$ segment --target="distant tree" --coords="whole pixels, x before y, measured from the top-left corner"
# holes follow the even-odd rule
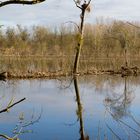
[[[0,7],[1,7],[12,4],[20,4],[27,5],[31,5],[43,2],[46,0],[7,0],[5,1],[0,1]]]

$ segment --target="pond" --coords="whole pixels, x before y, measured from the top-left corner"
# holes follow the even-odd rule
[[[0,81],[0,111],[8,106],[6,105],[16,102],[25,97],[27,99],[17,104],[11,108],[6,112],[0,113],[0,133],[9,137],[17,137],[21,140],[80,140],[86,140],[90,139],[91,140],[95,139],[100,140],[104,139],[108,140],[119,139],[128,140],[140,139],[140,108],[139,110],[140,102],[140,77],[130,77],[110,76],[103,75],[99,76],[89,76],[79,77],[77,83],[79,87],[79,92],[76,93],[73,82],[70,77],[68,78],[55,79],[49,80],[45,79],[31,80],[16,80]]]

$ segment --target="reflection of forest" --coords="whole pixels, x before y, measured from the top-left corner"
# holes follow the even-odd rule
[[[109,96],[109,93],[104,100],[104,104],[106,108],[106,110],[113,120],[112,120],[114,124],[120,127],[120,131],[122,129],[124,132],[125,130],[124,135],[126,135],[127,139],[130,137],[130,139],[136,138],[136,137],[140,138],[140,133],[138,129],[135,128],[137,127],[132,127],[131,124],[138,125],[136,126],[140,127],[140,123],[139,122],[134,116],[131,112],[130,109],[132,102],[134,98],[134,93],[131,86],[132,81],[128,77],[124,77],[121,81],[123,80],[124,84],[123,90],[121,93],[111,94],[111,92]],[[89,136],[87,134],[85,137],[84,129],[83,114],[82,110],[83,110],[81,101],[80,100],[80,93],[78,85],[78,81],[77,76],[74,80],[75,91],[76,93],[77,110],[77,114],[80,126],[79,130],[80,136],[80,140],[89,140]],[[108,123],[110,122],[106,122],[106,114],[105,117],[105,124],[107,129],[109,130],[110,134],[106,134],[109,136],[109,135],[113,135],[115,139],[122,139],[122,134],[117,134],[119,133],[114,130],[113,129],[115,128],[111,128],[109,124]],[[101,128],[98,128],[100,132],[99,131],[99,135],[103,135],[100,129]],[[122,118],[127,118],[131,121],[129,122]],[[104,82],[101,84],[102,85]],[[99,139],[101,139],[100,137]]]
[[[131,129],[131,125],[138,125],[140,128],[140,124],[139,122],[135,117],[133,110],[131,110],[131,106],[133,102],[134,98],[134,94],[133,87],[138,86],[140,81],[138,77],[124,77],[122,78],[118,76],[100,75],[98,76],[89,76],[79,77],[74,79],[74,83],[76,95],[77,107],[77,115],[79,120],[80,126],[80,139],[82,140],[89,139],[89,136],[85,136],[84,129],[83,114],[82,110],[83,110],[82,104],[80,100],[80,91],[78,90],[82,90],[83,86],[87,89],[89,89],[96,92],[96,94],[105,96],[104,103],[106,112],[109,112],[104,114],[106,116],[103,116],[105,120],[106,121],[102,122],[101,126],[97,126],[96,130],[97,129],[99,129],[99,135],[101,135],[101,137],[104,137],[102,133],[105,133],[103,132],[105,129],[110,132],[108,133],[107,133],[106,137],[110,137],[112,134],[115,138],[122,138],[122,134],[118,134],[119,136],[117,137],[116,130],[112,130],[116,127],[121,126],[122,131],[128,129],[130,135],[130,130],[137,128],[135,126]],[[109,119],[111,115],[111,121],[106,120],[106,119],[107,114],[108,115]],[[79,89],[78,85],[78,81],[81,86],[81,89]],[[103,126],[105,128],[99,128]],[[112,123],[110,125],[110,122],[114,122]],[[90,133],[87,134],[90,135]],[[126,127],[128,128],[123,128]],[[132,136],[134,135],[133,133]]]
[[[78,77],[74,79],[74,83],[75,91],[74,96],[76,97],[76,101],[74,104],[74,108],[68,111],[69,115],[71,110],[75,112],[75,104],[76,106],[76,115],[78,126],[78,130],[73,132],[78,136],[78,138],[81,140],[97,139],[102,140],[104,136],[104,133],[106,133],[106,136],[109,140],[112,134],[110,129],[120,136],[121,140],[123,137],[120,131],[124,129],[128,129],[128,135],[132,133],[139,136],[139,132],[140,124],[138,120],[139,119],[137,114],[135,114],[137,110],[131,110],[131,107],[136,107],[138,106],[133,106],[133,102],[135,105],[134,94],[133,90],[135,83],[139,84],[134,79],[134,77],[126,77],[122,78],[117,76],[107,76],[103,75],[101,76],[94,76]],[[51,93],[58,93],[56,94],[49,94],[48,98],[55,99],[55,104],[57,100],[59,102],[58,94],[61,99],[63,98],[62,106],[68,102],[71,107],[71,101],[73,104],[73,94],[69,95],[68,92],[72,92],[73,93],[73,86],[71,87],[70,86],[73,80],[72,81],[71,76],[68,82],[68,78],[64,78],[61,82],[55,79],[51,84],[53,84],[52,88],[57,87],[61,85],[62,86],[61,90],[62,94],[64,92],[65,94],[60,95],[60,90],[55,90]],[[30,86],[34,88],[44,92],[42,97],[40,101],[44,100],[47,101],[46,94],[44,94],[47,90],[47,84],[45,80],[42,84],[42,81],[37,81],[31,80],[33,81],[28,82],[27,87]],[[14,90],[14,93],[18,92],[17,89],[19,89],[19,85],[24,85],[18,81],[13,82],[12,81],[6,86],[11,89],[7,91]],[[3,101],[1,99],[2,105],[4,100],[6,105],[6,100],[10,100],[11,94],[7,94]],[[75,126],[67,129],[70,134],[72,128],[72,132],[76,128],[77,130],[77,124]],[[70,106],[65,106],[66,110],[62,109],[62,112],[67,112],[68,108]],[[20,114],[20,119],[24,118],[27,114]],[[66,85],[72,89],[68,89],[68,91],[64,91]],[[71,121],[75,115],[71,114],[70,119]],[[31,94],[29,97],[33,98],[36,94]],[[16,95],[16,101],[21,98]],[[56,104],[54,112],[57,112],[57,106]],[[108,113],[104,114],[104,109],[106,109]],[[98,138],[98,128],[99,130],[99,135],[102,136]],[[1,82],[0,87],[4,89]],[[65,120],[64,121],[68,122],[69,118]],[[39,92],[37,97],[41,96]],[[12,135],[6,132],[8,136]],[[138,82],[139,78],[135,77]],[[41,103],[46,106],[46,101],[45,103]],[[116,132],[116,127],[119,128]],[[39,101],[38,97],[36,101]],[[56,127],[54,124],[52,127]],[[59,128],[58,124],[56,128]],[[70,96],[72,100],[70,101]],[[102,102],[104,99],[104,104]],[[50,133],[47,131],[48,135]],[[54,121],[55,117],[54,119],[51,121]],[[129,131],[132,130],[132,132]],[[79,81],[79,86],[78,84]],[[63,114],[62,117],[63,119]],[[62,120],[57,120],[60,121]],[[39,111],[40,114],[40,110]]]
[[[127,82],[127,77],[125,77],[124,80],[124,91],[120,94],[113,94],[105,98],[105,103],[104,101],[107,110],[111,113],[114,119],[119,119],[130,114],[129,109],[129,108],[134,97],[134,95],[132,91],[128,89],[128,85],[129,86]]]
[[[117,86],[119,86],[124,83],[124,79],[119,76],[115,75],[111,76],[113,75],[89,75],[85,76],[79,77],[79,83],[82,84],[86,84],[89,88],[89,86],[93,87],[93,85],[96,89],[97,90],[101,91],[105,89],[103,88],[107,88],[105,87],[108,86],[111,88],[111,87],[113,88]],[[139,86],[140,82],[140,78],[138,77],[131,76],[127,77],[127,83],[129,83],[132,87],[132,85]]]
[[[140,123],[135,117],[135,116],[130,110],[131,105],[134,98],[134,93],[132,91],[131,86],[128,80],[128,77],[125,77],[123,78],[124,82],[124,89],[121,94],[113,94],[109,96],[109,95],[105,98],[104,102],[106,109],[106,110],[111,117],[113,118],[115,124],[115,121],[118,125],[120,131],[121,130],[123,131],[126,138],[129,139],[140,139],[140,130],[139,132],[140,127]],[[121,139],[121,138],[117,132],[115,132],[114,133],[113,128],[110,127],[106,121],[106,125],[109,130],[119,139]],[[123,119],[126,118],[128,119]]]

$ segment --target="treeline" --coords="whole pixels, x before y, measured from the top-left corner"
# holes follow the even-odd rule
[[[13,55],[26,56],[30,55],[47,56],[49,55],[54,56],[72,56],[75,54],[75,50],[77,46],[77,42],[79,35],[76,27],[72,25],[68,26],[62,26],[58,29],[56,28],[52,30],[46,27],[40,26],[34,26],[30,29],[17,25],[17,27],[15,28],[8,27],[6,30],[0,29],[0,55]],[[119,21],[113,21],[108,23],[102,22],[97,23],[93,25],[89,24],[85,25],[84,43],[83,47],[82,52],[83,57],[93,58],[97,58],[124,57],[124,50],[127,50],[127,57],[134,57],[132,56],[139,57],[140,55],[140,29],[130,24]],[[134,23],[134,25],[140,26],[140,23]]]

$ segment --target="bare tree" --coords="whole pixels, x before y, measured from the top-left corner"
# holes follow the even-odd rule
[[[90,4],[91,0],[88,0],[88,2],[85,0],[84,1],[84,2],[81,0],[74,0],[75,4],[81,11],[81,16],[80,14],[81,21],[80,26],[78,26],[79,33],[78,36],[78,42],[76,50],[75,62],[74,63],[73,73],[76,75],[78,72],[78,68],[80,56],[81,50],[83,43],[84,28],[84,24],[85,16],[86,11],[90,12]]]

